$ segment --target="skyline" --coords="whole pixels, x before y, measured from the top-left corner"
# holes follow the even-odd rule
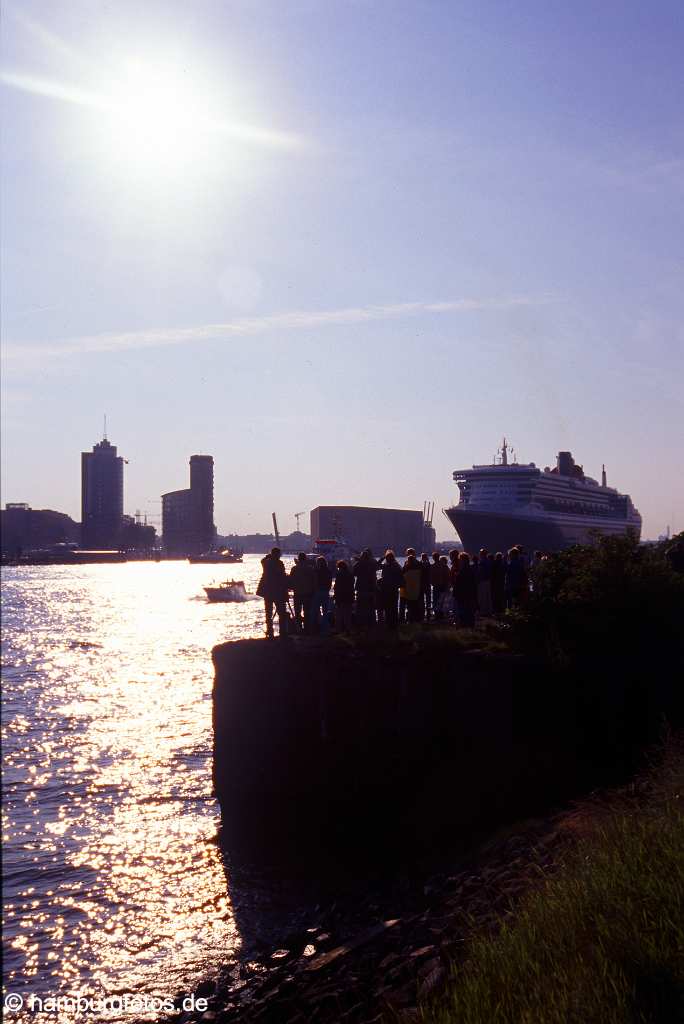
[[[553,13],[541,2],[504,3],[195,3],[100,3],[5,3],[0,81],[6,144],[2,170],[3,502],[22,501],[79,516],[79,452],[94,443],[105,411],[111,436],[126,459],[125,511],[158,516],[160,494],[183,486],[192,452],[211,453],[216,461],[215,519],[221,533],[269,532],[272,510],[287,533],[297,512],[328,503],[420,509],[426,499],[442,509],[458,499],[452,471],[490,460],[505,433],[523,461],[547,466],[565,448],[597,479],[605,462],[609,484],[630,495],[643,516],[645,538],[684,528],[680,384],[684,371],[684,141],[682,137],[684,12],[680,4],[580,3]],[[456,537],[445,517],[435,514],[438,539]]]

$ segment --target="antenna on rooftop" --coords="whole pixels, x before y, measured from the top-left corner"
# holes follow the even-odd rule
[[[107,440],[107,417],[105,412],[104,416],[103,437],[104,440]]]

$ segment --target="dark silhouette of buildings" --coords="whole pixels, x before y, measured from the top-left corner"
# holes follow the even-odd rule
[[[81,491],[82,547],[93,549],[118,549],[123,517],[123,458],[117,455],[117,449],[105,438],[93,447],[92,452],[83,452],[81,456],[81,468],[82,486]]]
[[[190,459],[190,488],[162,494],[162,524],[163,544],[167,554],[181,557],[199,554],[212,549],[215,543],[216,529],[214,523],[213,474],[213,457],[206,455],[193,455]]]
[[[0,532],[2,544],[2,555],[8,557],[17,557],[25,552],[49,547],[56,544],[69,544],[78,543],[80,539],[80,525],[67,515],[53,510],[35,510],[25,503],[7,503],[5,509],[0,512]]]

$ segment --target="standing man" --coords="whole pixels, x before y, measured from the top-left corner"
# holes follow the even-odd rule
[[[388,629],[394,630],[398,629],[398,605],[399,591],[404,582],[402,568],[398,563],[392,550],[388,550],[384,557],[384,564],[381,570],[381,578],[380,589],[383,603],[385,623]]]
[[[316,628],[322,637],[328,635],[330,628],[329,614],[330,610],[330,589],[333,577],[327,562],[323,556],[319,556],[316,560],[315,568],[316,588],[313,598],[312,612]]]
[[[265,606],[266,624],[266,634],[269,639],[274,639],[273,621],[274,617],[274,609],[278,616],[280,638],[285,639],[287,635],[287,608],[288,583],[284,564],[280,557],[281,553],[279,547],[274,547],[269,554],[261,560],[262,568],[262,576],[257,589],[257,595],[263,597]]]
[[[353,575],[355,581],[357,624],[363,627],[375,626],[375,606],[376,600],[378,563],[373,557],[370,549],[365,549],[353,567]]]
[[[314,596],[317,585],[316,570],[303,551],[297,557],[297,561],[290,571],[289,578],[289,584],[293,592],[294,614],[297,629],[308,635],[312,632],[312,627]]]
[[[439,552],[434,552],[432,556],[433,561],[430,567],[430,577],[432,589],[432,607],[435,621],[441,621],[444,616],[444,599],[449,587],[450,577],[447,561]]]
[[[413,548],[407,548],[407,556],[403,568],[403,575],[406,606],[409,624],[423,621],[424,609],[422,586],[423,570]]]
[[[423,607],[423,616],[426,622],[430,619],[432,610],[431,589],[431,567],[429,557],[427,553],[423,552],[420,559],[421,573],[421,600]]]

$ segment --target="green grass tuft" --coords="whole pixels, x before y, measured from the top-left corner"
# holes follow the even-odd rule
[[[684,754],[672,748],[651,781],[646,796],[617,796],[601,807],[594,805],[576,816],[579,835],[557,870],[508,917],[495,935],[477,934],[470,941],[465,961],[455,967],[446,992],[435,1002],[420,1009],[423,1024],[627,1024],[669,1024],[684,1018]]]

